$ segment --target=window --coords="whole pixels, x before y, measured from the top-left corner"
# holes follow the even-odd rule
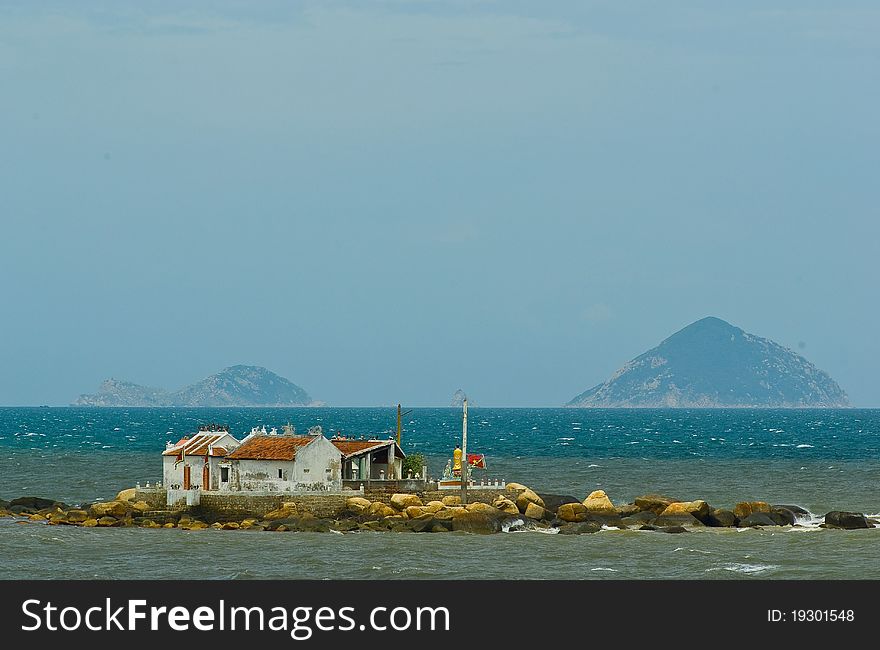
[[[303,468],[303,473],[309,473],[309,468],[305,468],[304,470]]]
[[[229,468],[227,467],[221,467],[220,470],[220,478],[221,482],[225,483],[229,481]]]
[[[278,470],[278,477],[279,479],[283,479],[283,471],[280,467]]]

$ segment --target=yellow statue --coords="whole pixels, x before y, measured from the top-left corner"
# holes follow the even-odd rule
[[[462,450],[458,447],[456,447],[453,453],[453,476],[460,476],[462,467]]]

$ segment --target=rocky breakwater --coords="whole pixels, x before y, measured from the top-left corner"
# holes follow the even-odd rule
[[[538,530],[566,535],[590,534],[605,529],[630,529],[680,534],[702,528],[755,528],[808,525],[834,529],[864,529],[877,527],[878,522],[860,513],[833,511],[826,514],[822,523],[803,508],[792,505],[775,505],[761,501],[741,501],[728,508],[716,508],[703,499],[687,500],[656,494],[645,494],[628,503],[615,505],[603,490],[595,490],[582,499],[571,496],[537,492],[521,484],[509,483],[507,492],[493,498],[491,503],[475,502],[463,505],[457,493],[426,502],[417,494],[393,494],[388,503],[355,496],[347,499],[343,508],[332,517],[319,517],[293,502],[282,502],[280,507],[261,516],[227,517],[197,510],[187,512],[151,510],[147,502],[136,500],[135,490],[123,490],[112,501],[72,506],[49,499],[26,497],[0,502],[0,516],[17,518],[20,523],[38,523],[96,528],[116,528],[120,527],[240,530],[283,532],[398,532],[436,533],[457,532],[483,534],[522,530]]]

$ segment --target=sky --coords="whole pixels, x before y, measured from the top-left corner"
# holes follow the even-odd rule
[[[458,387],[483,406],[559,406],[691,321],[711,315],[795,349],[838,381],[856,406],[880,407],[878,264],[880,249],[879,7],[873,2],[491,2],[243,2],[0,2],[0,405],[67,404],[109,376],[173,390],[236,363],[267,366],[330,405],[447,405]]]

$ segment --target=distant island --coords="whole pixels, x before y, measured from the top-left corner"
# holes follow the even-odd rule
[[[235,365],[227,368],[196,383],[175,391],[153,388],[111,378],[102,383],[97,393],[80,395],[73,405],[99,407],[201,407],[256,406],[272,407],[283,406],[311,406],[316,404],[303,388],[263,367],[242,365]]]
[[[653,348],[627,363],[607,380],[574,397],[566,407],[653,408],[702,408],[747,407],[758,408],[849,407],[847,395],[830,376],[793,351],[770,340],[756,336],[715,317],[707,317],[688,325]]]

